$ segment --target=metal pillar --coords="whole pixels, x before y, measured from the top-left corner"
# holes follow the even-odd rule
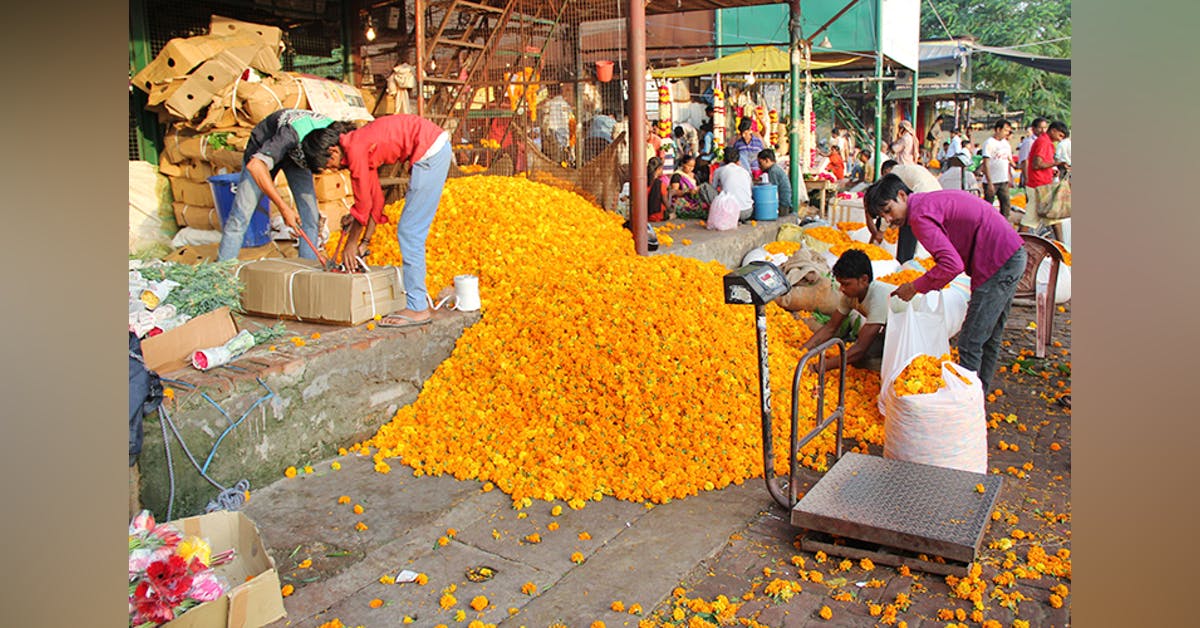
[[[919,125],[918,120],[919,107],[917,85],[919,74],[919,37],[918,40],[918,56],[912,71],[911,117],[914,136],[917,132],[917,129]],[[914,139],[917,143],[918,151],[918,156],[920,153],[920,147],[924,141],[923,137],[916,137],[915,135]]]
[[[800,100],[800,83],[801,77],[800,68],[802,47],[806,45],[801,32],[801,0],[790,0],[790,42],[791,52],[790,56],[789,95],[790,120],[789,131],[789,176],[792,186],[792,208],[798,212],[800,207],[801,190],[805,189],[802,182],[800,135],[802,108]]]
[[[628,0],[629,13],[627,31],[630,77],[629,83],[630,201],[630,216],[636,253],[645,256],[648,252],[647,223],[648,183],[646,169],[647,164],[646,145],[646,62],[645,5],[643,0]]]
[[[425,12],[427,0],[415,0],[415,21],[416,91],[416,112],[418,116],[425,117],[424,81],[424,77],[427,61],[425,57],[425,45],[426,31]]]
[[[347,82],[352,74],[352,60],[351,56],[352,36],[352,21],[354,18],[354,10],[351,2],[342,2],[341,36],[342,66],[342,80]]]
[[[723,34],[722,30],[723,26],[723,9],[717,9],[713,12],[715,13],[714,22],[715,50],[716,58],[720,59],[724,56],[723,49]]]
[[[875,33],[876,55],[875,78],[875,119],[874,174],[875,180],[879,180],[882,162],[881,155],[882,143],[883,101],[883,65],[882,42],[882,0],[875,0]]]

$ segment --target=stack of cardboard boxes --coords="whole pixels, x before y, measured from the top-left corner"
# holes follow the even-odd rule
[[[132,85],[147,93],[147,109],[156,112],[167,126],[158,170],[170,179],[177,226],[217,231],[222,227],[207,177],[241,171],[245,147],[254,126],[280,108],[309,108],[299,74],[281,71],[280,58],[282,31],[275,27],[244,22],[213,15],[208,35],[171,39],[155,59],[131,79]],[[317,177],[317,196],[331,230],[352,203],[347,174]],[[286,202],[293,202],[282,173],[275,182]],[[364,90],[364,98],[369,104],[375,97]],[[277,215],[279,209],[272,204],[272,213]]]

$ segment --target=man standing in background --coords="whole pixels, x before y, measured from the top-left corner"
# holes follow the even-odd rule
[[[999,211],[1007,218],[1011,210],[1009,189],[1011,180],[1012,148],[1009,140],[1012,130],[1012,124],[1007,120],[1002,119],[995,124],[993,135],[985,141],[982,149],[983,155],[984,199],[991,204],[999,198]]]

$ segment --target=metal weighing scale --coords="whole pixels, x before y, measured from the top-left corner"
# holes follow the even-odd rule
[[[773,475],[774,462],[765,309],[767,303],[791,290],[784,273],[771,262],[753,262],[723,276],[726,304],[754,304],[756,317],[765,480],[772,498],[791,513],[791,523],[808,531],[800,540],[801,549],[851,558],[869,558],[877,564],[900,566],[943,575],[966,575],[968,564],[975,559],[1002,484],[1001,477],[854,453],[841,454],[845,400],[846,344],[839,338],[832,339],[802,355],[793,373],[788,478],[782,479]],[[802,497],[798,495],[799,450],[831,425],[836,424],[835,464]],[[811,359],[817,358],[816,426],[802,437],[798,436],[798,394],[803,370]],[[833,346],[838,348],[840,363],[837,406],[825,416],[825,351]]]

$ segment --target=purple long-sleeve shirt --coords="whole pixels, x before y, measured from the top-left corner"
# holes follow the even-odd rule
[[[958,190],[944,190],[924,193],[913,193],[908,196],[907,221],[917,239],[934,258],[936,265],[912,283],[919,294],[941,289],[964,270],[971,279],[971,286],[973,290],[989,279],[1022,245],[1022,240],[1008,220],[990,204],[969,192]]]

